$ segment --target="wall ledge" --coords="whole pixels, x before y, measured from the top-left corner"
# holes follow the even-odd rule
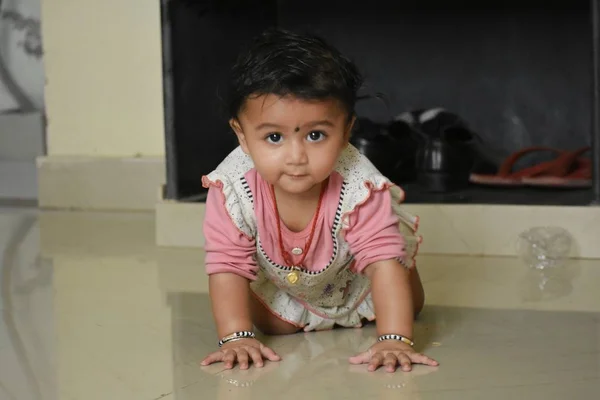
[[[600,247],[597,242],[600,237],[600,207],[586,206],[577,207],[563,206],[535,206],[487,205],[405,204],[406,210],[420,217],[419,233],[424,237],[419,254],[482,256],[517,256],[517,238],[520,233],[532,227],[552,225],[560,226],[568,230],[574,236],[574,244],[571,255],[576,258],[593,259],[600,259]],[[204,248],[204,239],[202,230],[205,208],[205,203],[182,203],[161,199],[156,206],[156,242],[158,246],[173,247]]]
[[[157,188],[165,183],[165,164],[164,157],[133,157],[129,158],[115,157],[69,156],[46,156],[37,158],[39,207],[43,209],[140,211],[154,211],[157,200]]]

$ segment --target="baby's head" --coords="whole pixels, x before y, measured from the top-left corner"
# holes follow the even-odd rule
[[[353,116],[358,91],[362,84],[362,77],[355,64],[322,39],[316,36],[305,34],[299,34],[279,29],[269,29],[257,37],[246,51],[240,55],[233,68],[229,90],[229,112],[231,118],[237,118],[247,99],[255,96],[271,94],[281,97],[287,96],[309,101],[333,99],[337,100],[347,113],[349,118]]]
[[[319,37],[299,34],[272,28],[256,38],[248,50],[241,54],[233,68],[229,92],[230,123],[238,138],[242,149],[251,156],[259,173],[280,190],[300,194],[314,188],[329,176],[339,155],[348,142],[355,116],[354,109],[358,91],[362,84],[362,77],[354,63]]]

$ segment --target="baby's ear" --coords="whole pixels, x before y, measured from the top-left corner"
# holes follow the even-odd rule
[[[229,120],[229,122],[230,126],[236,135],[238,139],[240,146],[245,153],[248,153],[248,149],[246,139],[240,123],[238,119],[233,118]]]

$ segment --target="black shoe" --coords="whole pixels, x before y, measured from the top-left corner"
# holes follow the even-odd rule
[[[481,139],[456,115],[441,109],[431,109],[427,110],[417,110],[401,114],[395,119],[407,123],[418,137],[418,149],[416,157],[417,182],[429,192],[450,192],[466,188],[469,184],[469,176],[474,170],[483,171],[495,170],[498,166],[484,153]]]
[[[377,123],[367,118],[358,118],[355,124],[355,128],[350,140],[351,144],[357,148],[359,152],[366,156],[381,173],[396,184],[413,181],[416,177],[415,159],[417,150],[417,141],[412,135],[410,126],[402,121],[395,121],[388,125]]]

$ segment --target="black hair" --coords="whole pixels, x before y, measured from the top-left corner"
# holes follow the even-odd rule
[[[228,103],[230,118],[236,118],[249,96],[272,94],[283,97],[288,95],[307,100],[323,100],[331,98],[338,100],[346,110],[351,118],[354,114],[354,109],[357,98],[357,93],[363,82],[363,78],[355,64],[332,46],[316,35],[296,33],[277,28],[270,28],[254,39],[248,49],[240,54],[232,69],[228,95]]]

